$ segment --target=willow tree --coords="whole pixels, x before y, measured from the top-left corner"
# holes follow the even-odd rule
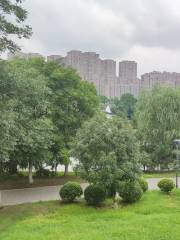
[[[168,87],[156,87],[151,91],[147,91],[142,93],[139,98],[136,111],[136,116],[138,132],[142,145],[145,151],[150,155],[151,159],[150,167],[154,167],[160,164],[166,167],[172,162],[172,154],[174,146],[173,145],[173,140],[180,137],[180,89],[178,88],[176,89]]]

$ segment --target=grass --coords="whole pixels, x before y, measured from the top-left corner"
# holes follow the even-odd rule
[[[175,172],[170,171],[168,172],[160,172],[146,173],[143,174],[143,177],[148,178],[170,178],[175,177]],[[180,177],[180,174],[179,175]]]
[[[2,208],[0,211],[0,239],[5,240],[180,240],[180,190],[176,190],[170,196],[157,191],[151,191],[145,194],[140,202],[132,205],[122,205],[117,209],[113,209],[108,202],[103,208],[95,208],[86,206],[83,202],[69,205],[58,202],[58,201],[41,203],[29,204]]]
[[[50,177],[43,177],[41,178],[34,176],[34,182],[33,184],[29,184],[28,181],[28,177],[26,173],[24,173],[20,175],[8,176],[2,177],[0,180],[0,190],[11,189],[17,189],[33,187],[53,186],[57,185],[61,185],[68,181],[72,181],[81,182],[83,181],[73,173],[70,173],[66,176],[64,176],[62,172],[60,172],[56,175],[58,176]]]

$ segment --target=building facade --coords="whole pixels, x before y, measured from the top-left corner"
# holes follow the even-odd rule
[[[177,73],[163,72],[154,71],[149,73],[144,74],[141,76],[140,87],[142,90],[151,89],[155,87],[156,86],[162,85],[174,87],[180,86],[180,73]]]
[[[123,61],[119,63],[119,78],[121,83],[130,84],[131,84],[135,81],[137,80],[137,63],[134,61]]]
[[[10,60],[18,57],[19,58],[29,59],[32,58],[45,58],[44,56],[38,53],[25,53],[18,51],[19,52],[12,53],[8,53],[8,57],[7,55],[8,60]]]

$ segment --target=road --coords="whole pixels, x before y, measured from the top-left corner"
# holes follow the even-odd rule
[[[60,199],[59,195],[59,191],[61,187],[62,186],[49,186],[45,187],[41,187],[31,188],[22,189],[4,190],[0,191],[0,206],[15,205],[25,203],[29,203],[43,201],[55,200],[59,200]],[[147,179],[148,181],[149,188],[150,190],[154,190],[158,189],[157,184],[160,180],[159,178],[150,178],[152,179]],[[82,185],[83,189],[88,185],[85,183],[83,184]],[[180,187],[180,177],[178,180]],[[173,179],[174,181],[176,180],[174,179]]]

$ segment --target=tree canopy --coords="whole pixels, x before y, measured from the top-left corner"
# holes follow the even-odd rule
[[[132,119],[134,115],[135,107],[137,100],[132,94],[126,93],[128,94],[124,94],[120,99],[116,98],[112,100],[112,105],[111,109],[113,114],[121,116],[123,115],[129,119]]]
[[[80,126],[81,127],[82,123],[93,116],[99,107],[99,100],[94,86],[82,80],[74,70],[70,69],[66,69],[52,62],[46,62],[42,59],[32,59],[28,60],[20,59],[16,59],[11,61],[0,61],[0,72],[0,95],[1,99],[0,108],[1,113],[0,120],[1,129],[2,133],[0,137],[0,156],[1,170],[6,171],[6,166],[15,167],[19,166],[25,168],[29,167],[30,180],[32,183],[32,168],[38,169],[44,165],[51,165],[55,167],[59,164],[68,164],[70,155],[69,154],[70,144]]]
[[[138,134],[141,141],[141,144],[146,153],[150,154],[151,158],[151,165],[155,167],[160,164],[163,166],[168,167],[168,164],[172,162],[173,157],[172,154],[174,146],[173,145],[173,140],[180,137],[180,89],[178,88],[176,89],[168,87],[157,87],[150,91],[143,92],[139,98],[137,106],[136,115]]]
[[[139,167],[138,163],[139,157],[139,148],[137,140],[135,136],[135,132],[127,121],[117,118],[112,119],[108,119],[105,115],[99,115],[84,124],[82,128],[78,131],[77,136],[74,143],[73,156],[77,161],[77,173],[86,180],[91,183],[100,184],[107,188],[111,188],[112,185],[115,186],[117,185],[119,181],[128,180],[134,180],[137,178],[139,171]]]
[[[11,52],[13,52],[20,49],[18,45],[12,40],[12,36],[16,36],[19,38],[28,38],[30,37],[32,33],[31,28],[27,25],[23,24],[27,17],[27,12],[22,6],[22,0],[14,0],[16,1],[8,0],[1,0],[0,3],[0,51],[0,55],[3,51],[8,50]]]

